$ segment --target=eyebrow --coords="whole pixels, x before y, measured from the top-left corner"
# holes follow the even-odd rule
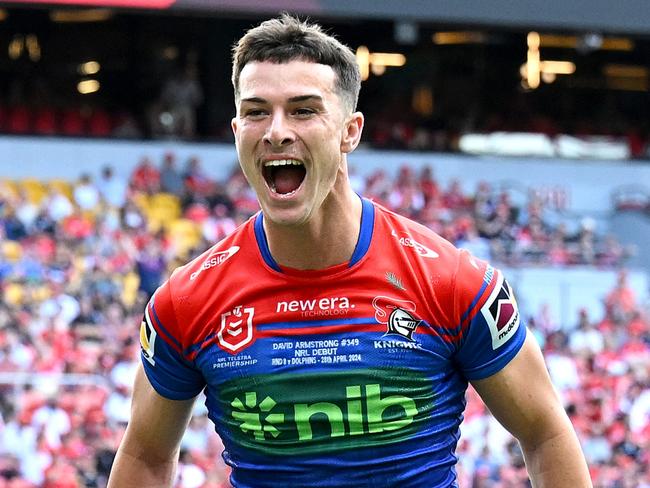
[[[297,103],[311,100],[323,102],[323,98],[319,95],[313,94],[308,94],[306,95],[302,95],[291,97],[288,100],[289,103]],[[241,99],[241,102],[246,102],[264,104],[269,102],[267,100],[260,97],[249,97]]]

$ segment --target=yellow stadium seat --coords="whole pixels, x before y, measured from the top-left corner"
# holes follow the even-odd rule
[[[48,193],[46,185],[41,181],[37,179],[28,178],[20,181],[19,186],[25,193],[29,201],[35,204],[39,204]]]
[[[19,196],[20,190],[20,185],[16,181],[5,179],[0,179],[0,196],[4,196],[10,198],[15,198]]]
[[[73,186],[69,181],[61,179],[53,179],[49,181],[48,180],[47,185],[50,189],[54,189],[58,191],[64,195],[72,202],[74,197],[73,196]]]
[[[155,232],[162,228],[167,229],[172,222],[180,217],[181,213],[181,205],[180,200],[176,195],[165,193],[158,193],[149,197],[147,207],[144,211],[148,221],[148,227],[150,231]]]
[[[194,222],[188,219],[181,218],[171,221],[166,227],[166,234],[170,240],[175,249],[178,254],[184,255],[194,248],[200,243],[202,234],[199,226]]]
[[[23,251],[22,247],[20,243],[15,241],[9,240],[2,242],[2,255],[7,262],[16,262],[22,257]]]
[[[149,208],[149,197],[146,193],[139,192],[134,194],[132,198],[133,201],[140,211],[146,214]]]
[[[124,277],[122,281],[122,292],[121,296],[123,304],[128,307],[132,307],[135,303],[137,299],[138,290],[140,283],[140,279],[137,273],[133,272],[128,272]]]

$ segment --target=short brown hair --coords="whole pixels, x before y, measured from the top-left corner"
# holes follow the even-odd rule
[[[351,112],[356,109],[361,82],[359,68],[352,50],[327,33],[318,24],[310,24],[286,13],[278,18],[270,19],[247,31],[233,48],[233,58],[232,81],[236,100],[240,99],[239,82],[241,71],[247,63],[267,61],[285,63],[294,60],[303,60],[330,66],[336,74],[335,88]]]

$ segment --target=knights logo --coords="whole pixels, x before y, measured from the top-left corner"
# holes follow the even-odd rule
[[[254,308],[238,306],[231,311],[222,314],[220,327],[217,333],[218,345],[224,350],[232,354],[238,353],[241,349],[250,344],[253,340],[253,324]]]
[[[509,284],[499,272],[497,283],[493,291],[481,310],[482,314],[488,325],[492,340],[492,347],[495,350],[506,342],[514,335],[519,326],[520,320],[520,316],[515,298],[512,290]]]
[[[380,296],[374,298],[372,303],[375,310],[375,319],[379,322],[387,325],[386,335],[392,334],[401,336],[414,342],[413,335],[417,328],[423,322],[411,313],[416,311],[416,307],[415,302]]]

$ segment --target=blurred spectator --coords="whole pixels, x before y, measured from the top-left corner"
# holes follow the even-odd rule
[[[170,152],[166,152],[163,158],[162,168],[160,172],[160,185],[161,191],[174,194],[178,196],[182,196],[184,192],[184,182],[183,177],[176,167],[176,157],[174,153]]]
[[[111,135],[116,138],[133,139],[138,139],[143,137],[143,134],[137,122],[131,113],[123,110],[117,113]]]
[[[45,206],[47,210],[47,217],[51,218],[55,223],[59,223],[64,219],[72,214],[74,209],[72,204],[66,195],[62,193],[60,189],[51,187],[49,195],[46,197]]]
[[[94,184],[90,175],[84,172],[81,176],[78,182],[75,186],[73,192],[74,201],[82,211],[93,211],[97,210],[100,200],[100,193],[96,185]]]
[[[32,424],[38,431],[42,431],[44,435],[44,440],[51,449],[57,449],[61,447],[61,440],[63,435],[70,432],[71,426],[70,418],[67,412],[58,405],[56,397],[53,396],[48,398],[45,404],[34,411],[32,419]]]
[[[589,319],[588,312],[584,307],[580,311],[577,329],[572,331],[569,340],[569,348],[572,353],[577,356],[584,356],[588,357],[595,356],[604,350],[604,339],[602,334]]]
[[[179,457],[179,462],[177,476],[177,483],[175,486],[179,488],[199,488],[206,482],[206,472],[199,466],[195,462],[191,451],[181,449]]]
[[[101,175],[97,185],[97,187],[102,198],[109,206],[120,209],[125,205],[126,201],[128,185],[125,180],[115,175],[113,168],[107,165],[102,168]]]
[[[627,272],[624,270],[619,270],[616,287],[609,293],[605,299],[606,312],[609,317],[619,322],[629,319],[636,306],[636,299],[634,293],[627,283]]]
[[[143,157],[135,168],[131,175],[130,181],[130,185],[133,190],[138,192],[142,192],[146,194],[152,194],[158,192],[160,188],[160,173],[148,157]]]
[[[172,134],[187,138],[193,138],[196,134],[196,111],[203,101],[203,91],[198,79],[198,71],[194,62],[189,62],[183,70],[177,72],[165,82],[160,98],[160,105],[165,114],[169,114]]]
[[[214,187],[214,181],[206,174],[201,165],[200,158],[193,156],[188,159],[182,176],[188,191],[193,194],[204,197],[210,195]]]
[[[151,297],[162,281],[163,276],[166,270],[166,264],[161,246],[158,240],[152,238],[147,245],[142,248],[136,260],[136,267],[139,278],[139,290],[143,291],[147,297]]]

